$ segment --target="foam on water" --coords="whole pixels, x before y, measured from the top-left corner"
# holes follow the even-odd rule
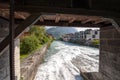
[[[37,73],[34,80],[83,80],[81,76],[80,75],[79,69],[71,62],[73,58],[77,57],[75,56],[80,56],[81,54],[81,57],[87,59],[91,61],[99,63],[98,62],[98,60],[94,58],[97,55],[99,55],[99,51],[98,49],[82,46],[75,45],[70,43],[58,41],[54,41],[51,45],[47,52],[46,58],[45,59],[45,63],[41,64],[38,69]],[[87,66],[89,67],[89,65],[87,62],[86,65]]]

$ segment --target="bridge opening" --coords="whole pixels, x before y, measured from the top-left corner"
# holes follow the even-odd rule
[[[45,27],[47,34],[53,37],[54,39],[54,40],[51,45],[48,49],[44,59],[45,63],[40,64],[42,65],[46,65],[38,68],[37,74],[35,78],[36,79],[44,78],[48,76],[62,75],[66,76],[68,74],[72,76],[75,77],[75,79],[81,79],[80,73],[76,72],[76,70],[83,72],[84,74],[87,73],[98,73],[99,71],[99,49],[100,43],[98,42],[98,43],[93,45],[92,42],[96,41],[99,41],[100,35],[99,28],[88,28],[90,27],[83,28],[78,27],[60,26],[49,26]],[[56,70],[57,71],[55,67],[53,66],[57,66],[57,69],[60,71],[64,69],[66,70],[69,69],[74,71],[78,74],[73,73],[75,72],[72,73],[74,75],[71,75],[71,72],[69,71],[68,70],[66,75],[64,75],[65,71],[62,72],[58,74],[57,73]],[[26,33],[20,38],[22,39],[26,36],[30,36],[28,32],[30,31],[26,32],[28,33],[24,32]],[[40,77],[39,75],[43,74],[41,73],[45,73],[46,75]],[[46,74],[45,70],[51,71],[47,73],[49,74]],[[21,77],[22,76],[24,76],[22,71]],[[37,25],[37,27],[42,27],[39,25]],[[60,68],[60,66],[63,66],[63,68]],[[42,71],[38,71],[41,69],[43,69]],[[56,72],[53,73],[53,71],[51,70],[53,70]],[[53,56],[57,56],[55,57],[53,59]],[[60,64],[59,61],[62,61]],[[44,66],[48,66],[47,68]],[[55,73],[56,73],[55,75],[51,75],[54,74]],[[73,68],[78,67],[75,69]],[[56,64],[53,63],[55,62]],[[65,66],[68,65],[70,66]],[[94,35],[96,36],[93,36]],[[91,46],[93,47],[90,47]],[[54,60],[55,59],[57,60]],[[65,64],[67,65],[64,65]],[[72,64],[74,65],[71,65]],[[52,66],[49,66],[50,65]]]

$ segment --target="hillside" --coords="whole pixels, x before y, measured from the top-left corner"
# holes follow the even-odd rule
[[[47,29],[46,31],[47,33],[52,35],[57,39],[61,36],[65,34],[72,33],[78,32],[77,31],[75,28],[71,27],[55,27],[53,28]]]

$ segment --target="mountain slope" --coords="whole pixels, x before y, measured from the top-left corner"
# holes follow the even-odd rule
[[[74,28],[72,27],[55,27],[53,28],[47,29],[46,33],[47,31],[47,33],[52,35],[56,38],[58,38],[63,35],[66,34],[70,33],[74,33],[78,31]]]

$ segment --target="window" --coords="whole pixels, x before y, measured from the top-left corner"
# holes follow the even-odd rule
[[[98,34],[97,30],[96,32],[95,30],[95,34]]]
[[[86,38],[86,34],[84,37]]]
[[[92,38],[95,38],[95,35],[92,35]]]
[[[82,37],[83,39],[83,36]]]

